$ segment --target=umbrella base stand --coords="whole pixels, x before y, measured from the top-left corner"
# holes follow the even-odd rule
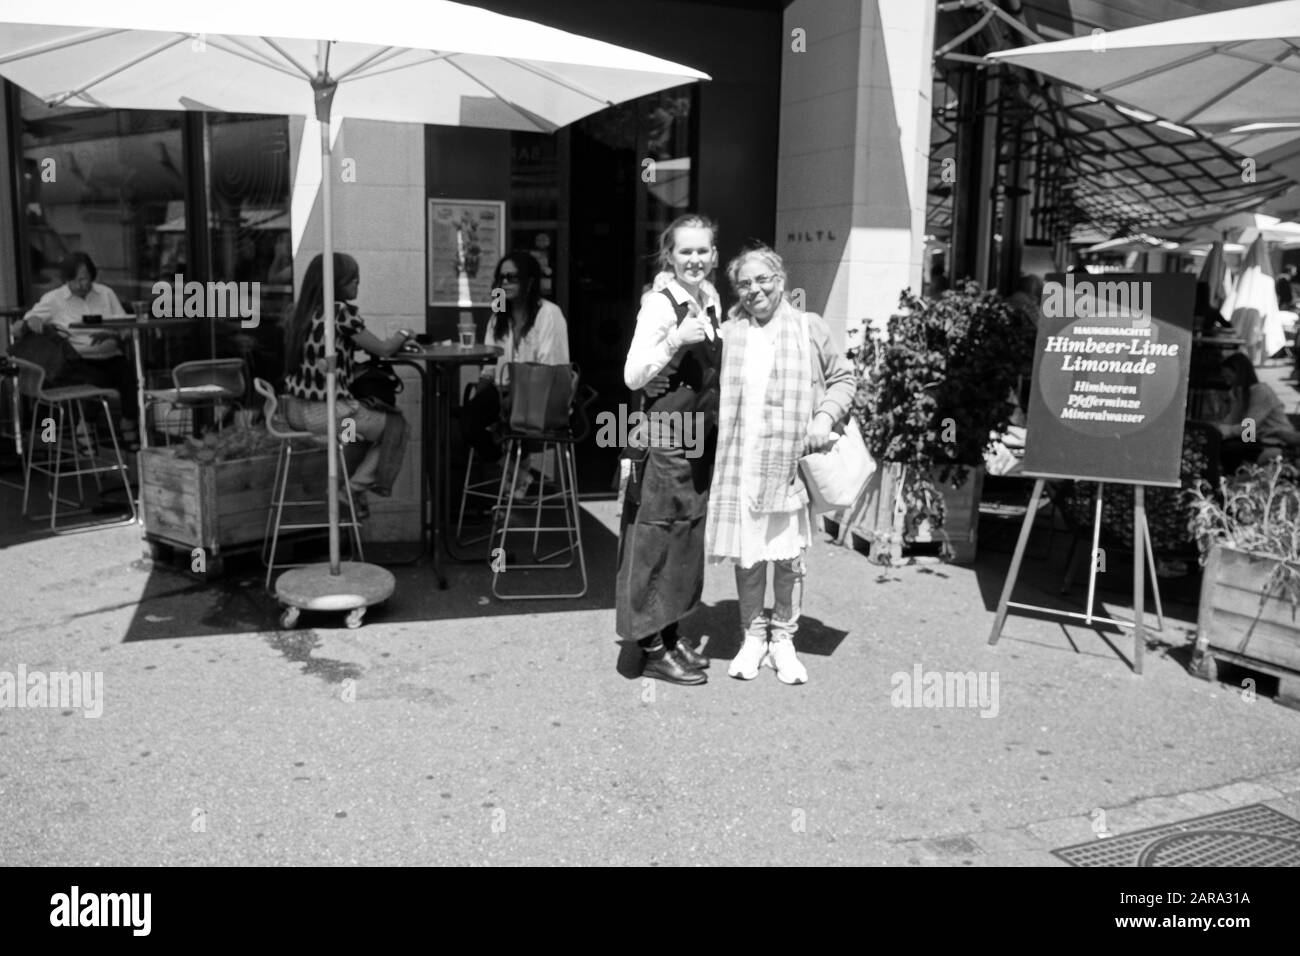
[[[346,626],[351,629],[360,627],[367,608],[384,601],[395,592],[395,578],[390,572],[376,565],[354,562],[341,562],[339,575],[331,574],[329,564],[316,564],[287,571],[277,578],[276,597],[285,607],[280,619],[281,626],[288,629],[295,626],[302,610],[321,611],[347,611]]]

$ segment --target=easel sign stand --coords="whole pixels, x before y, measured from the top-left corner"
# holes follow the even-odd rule
[[[1145,643],[1145,574],[1151,572],[1158,629],[1163,630],[1163,613],[1145,504],[1145,487],[1179,487],[1185,414],[1190,367],[1195,277],[1164,273],[1090,275],[1075,273],[1047,276],[1035,352],[1022,474],[1036,479],[1000,598],[988,643],[996,646],[1011,608],[1134,629],[1133,671],[1142,674]],[[1087,603],[1084,614],[1011,601],[1045,484],[1049,479],[1097,482]],[[1096,582],[1105,484],[1130,484],[1134,490],[1132,621],[1095,614]]]
[[[1035,482],[1028,510],[1024,518],[1008,574],[1001,594],[993,627],[988,641],[989,645],[996,645],[1000,637],[1009,608],[1014,608],[1082,620],[1089,625],[1098,622],[1134,629],[1133,669],[1135,673],[1142,674],[1145,637],[1145,569],[1151,572],[1158,630],[1162,632],[1164,627],[1163,611],[1148,524],[1145,513],[1144,485],[1134,484],[1134,548],[1133,597],[1134,619],[1130,621],[1094,615],[1096,581],[1103,496],[1105,483],[1099,481],[1095,506],[1086,614],[1011,601],[1046,479],[1038,478]]]

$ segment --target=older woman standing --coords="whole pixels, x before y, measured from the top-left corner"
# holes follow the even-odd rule
[[[688,215],[677,218],[661,235],[659,265],[674,276],[663,287],[644,294],[625,368],[627,388],[646,395],[640,410],[674,421],[698,423],[688,447],[685,434],[650,434],[639,491],[626,499],[620,532],[616,586],[616,631],[622,638],[636,640],[645,653],[643,675],[679,684],[698,685],[708,681],[703,671],[709,662],[678,634],[678,622],[698,605],[703,589],[704,561],[703,533],[712,467],[718,396],[718,371],[721,363],[720,302],[707,277],[717,264],[714,224],[704,216]]]
[[[762,246],[741,253],[726,270],[740,301],[730,312],[724,335],[717,462],[712,482],[706,532],[706,551],[711,561],[734,561],[744,643],[728,669],[731,677],[752,680],[763,663],[770,663],[785,684],[805,683],[808,676],[792,645],[801,611],[804,552],[813,539],[808,496],[796,469],[801,455],[829,447],[832,428],[846,416],[855,390],[853,371],[832,345],[828,327],[819,315],[797,311],[785,297],[786,274],[782,260],[772,249]],[[774,606],[769,627],[765,612],[768,565],[773,567]]]

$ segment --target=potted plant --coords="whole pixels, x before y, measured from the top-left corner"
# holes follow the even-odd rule
[[[993,436],[1012,423],[1014,389],[1030,369],[1035,331],[998,296],[968,281],[927,301],[905,289],[900,298],[900,313],[891,317],[882,335],[865,340],[857,358],[859,383],[853,410],[875,459],[896,466],[892,538],[924,539],[927,529],[942,530],[948,555],[956,562],[973,561],[984,456]]]
[[[1189,525],[1199,544],[1204,567],[1193,672],[1213,681],[1217,675],[1216,659],[1242,664],[1279,677],[1279,700],[1300,707],[1300,623],[1296,623],[1300,600],[1300,476],[1295,467],[1278,460],[1270,464],[1241,467],[1235,476],[1222,480],[1219,495],[1209,494],[1206,485],[1191,492],[1193,513]]]

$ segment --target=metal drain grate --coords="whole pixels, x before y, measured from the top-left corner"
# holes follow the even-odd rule
[[[1168,867],[1235,866],[1261,867],[1300,866],[1300,822],[1262,804],[1253,804],[1231,810],[1204,815],[1127,834],[1054,850],[1053,855],[1076,867]]]

